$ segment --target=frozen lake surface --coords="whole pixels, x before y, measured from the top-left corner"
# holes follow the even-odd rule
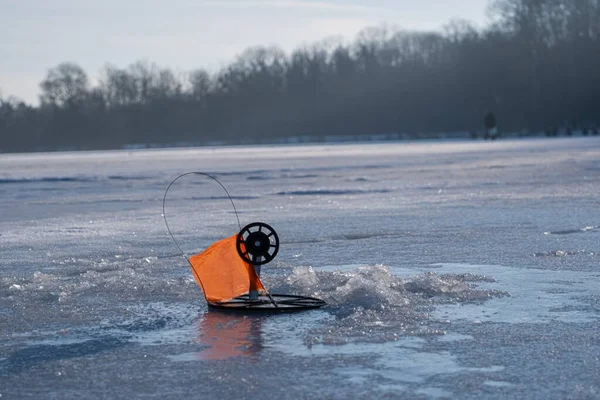
[[[600,399],[600,139],[584,138],[510,140],[497,142],[440,142],[187,149],[41,154],[0,155],[0,398],[213,398],[224,399],[469,398]],[[167,234],[162,217],[162,198],[169,181],[186,171],[203,171],[217,176],[233,195],[242,225],[261,220],[276,228],[282,243],[276,260],[262,268],[263,281],[272,292],[318,296],[329,302],[327,308],[290,315],[246,317],[209,312],[186,263]],[[237,233],[237,223],[230,204],[218,186],[201,177],[192,177],[173,186],[167,205],[169,222],[187,254],[197,253],[216,240]]]

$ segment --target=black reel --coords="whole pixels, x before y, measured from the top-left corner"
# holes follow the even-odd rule
[[[277,254],[279,249],[279,239],[277,234],[273,228],[265,223],[259,222],[255,222],[247,225],[238,233],[236,241],[236,248],[238,253],[243,260],[253,265],[257,266],[266,264],[273,260]]]

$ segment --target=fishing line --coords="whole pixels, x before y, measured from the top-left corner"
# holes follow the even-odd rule
[[[162,206],[163,216],[168,232],[170,236],[179,250],[181,254],[186,260],[186,261],[190,262],[188,258],[185,253],[179,245],[172,232],[169,226],[166,214],[165,207],[167,195],[169,190],[174,183],[181,178],[185,176],[194,174],[204,176],[209,178],[215,181],[220,185],[227,195],[233,207],[237,222],[240,230],[242,229],[237,210],[234,203],[233,199],[225,187],[221,183],[220,181],[213,176],[202,172],[192,171],[180,175],[171,181],[164,193]]]

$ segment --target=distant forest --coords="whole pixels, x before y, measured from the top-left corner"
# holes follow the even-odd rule
[[[381,134],[423,135],[439,132],[481,132],[485,115],[491,111],[495,114],[500,130],[541,132],[569,126],[586,129],[600,122],[600,0],[493,0],[489,7],[493,23],[480,31],[467,21],[453,20],[440,32],[410,32],[384,26],[366,29],[350,44],[331,40],[300,48],[288,55],[278,48],[257,47],[248,49],[214,75],[202,69],[181,75],[147,62],[137,62],[125,68],[107,65],[97,86],[92,86],[85,71],[75,63],[64,63],[50,69],[41,84],[40,105],[34,107],[12,97],[0,98],[0,152],[119,148],[136,144],[181,145],[261,143]]]

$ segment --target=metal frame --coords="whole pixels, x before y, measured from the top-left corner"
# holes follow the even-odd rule
[[[273,294],[260,296],[258,300],[250,300],[247,294],[222,302],[208,302],[209,307],[215,309],[222,311],[235,312],[240,312],[277,313],[292,312],[319,308],[328,304],[323,300],[307,296],[278,294]]]

